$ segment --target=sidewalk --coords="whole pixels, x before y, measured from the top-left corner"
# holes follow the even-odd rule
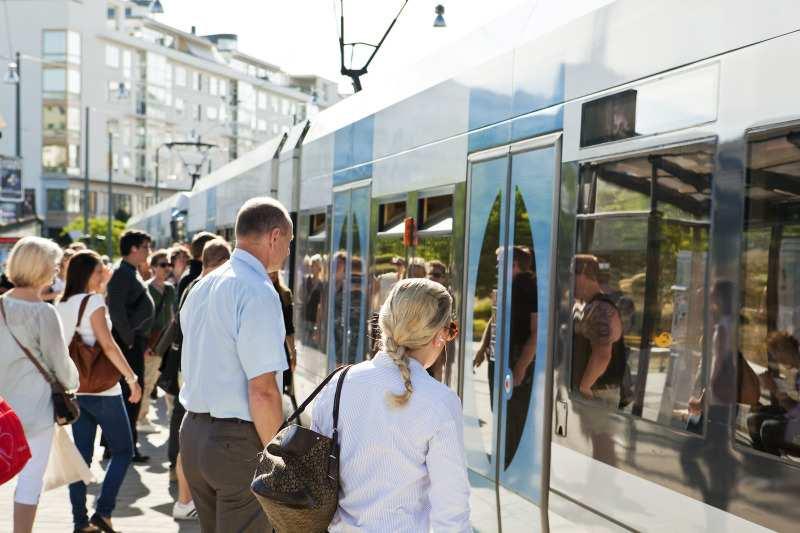
[[[176,486],[169,486],[167,451],[168,423],[164,398],[160,397],[152,406],[150,415],[158,432],[147,434],[140,434],[141,452],[150,456],[150,461],[143,465],[132,465],[129,469],[120,492],[113,518],[114,529],[127,533],[161,533],[174,532],[191,533],[200,532],[199,521],[174,521],[171,515]],[[62,487],[42,494],[37,515],[34,531],[38,533],[62,533],[72,530],[71,510],[67,487]],[[0,486],[0,533],[12,533],[13,482]],[[99,463],[102,452],[98,441],[92,466],[96,479],[102,480],[107,462]],[[99,484],[89,485],[88,505],[90,516],[93,512],[94,501],[99,492]]]

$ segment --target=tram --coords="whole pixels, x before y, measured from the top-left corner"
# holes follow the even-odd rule
[[[465,449],[471,486],[472,522],[476,531],[640,530],[645,531],[795,531],[800,520],[800,377],[800,101],[795,94],[800,83],[800,3],[782,0],[767,3],[742,0],[544,1],[522,5],[412,72],[355,95],[201,180],[188,199],[165,201],[129,222],[168,244],[181,231],[213,230],[231,239],[236,208],[250,195],[272,194],[289,206],[295,221],[295,247],[286,274],[294,289],[298,366],[294,380],[301,399],[335,366],[369,359],[375,344],[371,321],[392,283],[401,277],[428,276],[450,287],[462,329],[433,374],[458,392],[463,404]],[[592,279],[615,302],[622,326],[624,377],[618,400],[604,402],[580,391],[575,324],[585,271],[576,267],[576,257],[592,258]],[[523,350],[535,353],[530,366],[518,368]]]

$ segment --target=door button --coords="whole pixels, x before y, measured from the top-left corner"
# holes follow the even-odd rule
[[[511,398],[513,391],[513,374],[507,370],[505,374],[503,383],[505,394],[507,400]]]

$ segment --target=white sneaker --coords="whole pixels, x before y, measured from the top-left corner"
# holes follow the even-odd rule
[[[172,515],[175,520],[197,520],[198,518],[197,512],[193,500],[185,504],[178,501],[176,501],[173,507]]]

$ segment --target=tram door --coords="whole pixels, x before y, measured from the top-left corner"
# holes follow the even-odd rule
[[[342,364],[355,363],[363,361],[367,339],[367,278],[365,274],[365,260],[368,256],[370,200],[370,187],[366,186],[335,192],[333,200],[332,239],[332,252],[330,260],[329,281],[329,315],[328,340],[329,368],[333,369]]]
[[[465,297],[463,393],[465,443],[472,493],[472,520],[477,530],[486,531],[502,529],[508,531],[537,529],[540,522],[544,381],[550,326],[550,272],[553,224],[553,194],[555,190],[560,156],[559,137],[552,135],[472,155],[469,170],[469,216]]]

